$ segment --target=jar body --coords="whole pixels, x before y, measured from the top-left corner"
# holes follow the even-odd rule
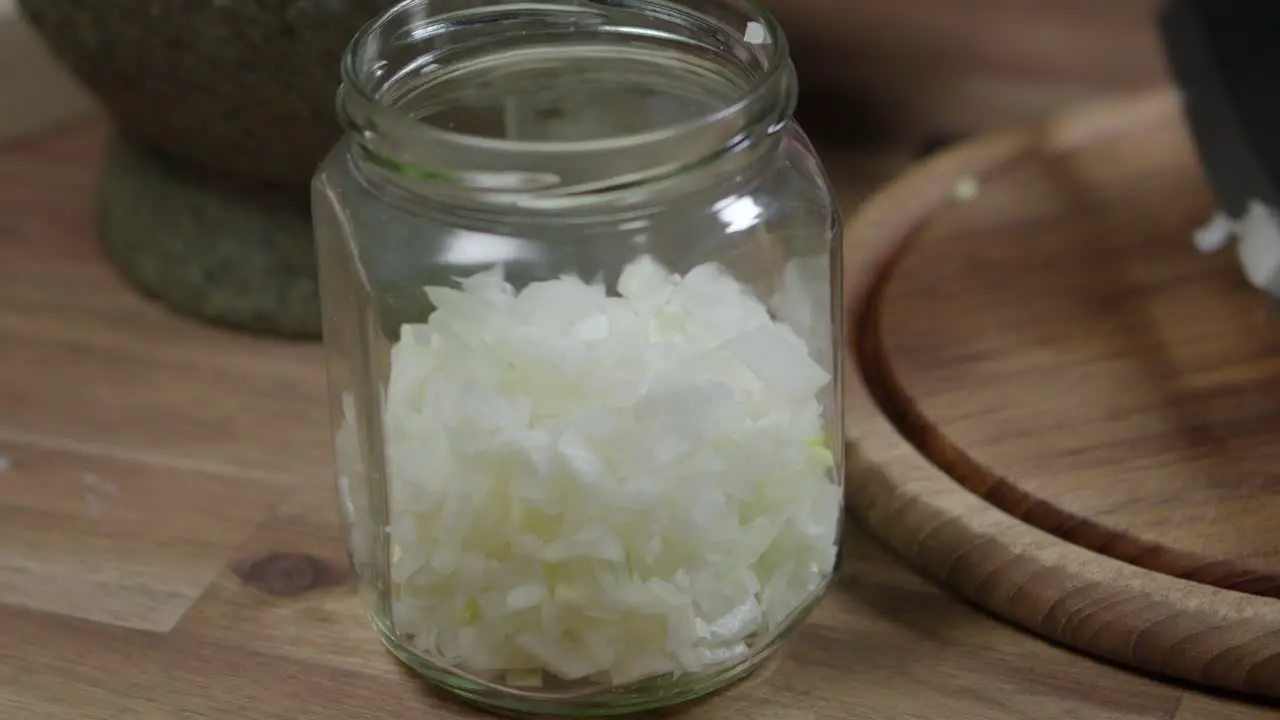
[[[321,167],[312,185],[338,481],[351,558],[373,623],[393,653],[431,679],[482,704],[542,713],[595,714],[628,712],[680,702],[715,690],[751,670],[809,613],[836,570],[842,511],[843,434],[841,417],[840,222],[834,198],[811,146],[795,123],[782,121],[742,150],[621,194],[614,203],[568,202],[551,209],[479,207],[406,188],[365,161],[356,137],[341,142]]]

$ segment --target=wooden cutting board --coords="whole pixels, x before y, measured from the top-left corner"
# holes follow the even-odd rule
[[[1098,103],[1024,130],[961,146],[913,170],[870,200],[850,223],[846,280],[853,370],[849,381],[854,454],[849,479],[850,504],[869,527],[928,575],[1011,622],[1082,651],[1144,670],[1230,690],[1280,698],[1280,310],[1246,284],[1233,253],[1203,256],[1191,246],[1192,232],[1214,209],[1174,92],[1165,90]]]

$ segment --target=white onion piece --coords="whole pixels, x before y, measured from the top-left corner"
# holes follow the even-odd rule
[[[646,256],[628,265],[618,283],[620,297],[570,276],[513,290],[497,269],[462,280],[459,288],[427,288],[435,310],[426,324],[404,326],[392,353],[384,416],[390,505],[392,611],[396,628],[433,660],[474,672],[496,672],[515,685],[538,686],[545,674],[567,680],[594,678],[622,684],[665,673],[702,671],[746,658],[755,639],[768,637],[822,586],[834,566],[841,499],[819,396],[832,380],[801,337],[717,264],[703,264],[681,278]]]

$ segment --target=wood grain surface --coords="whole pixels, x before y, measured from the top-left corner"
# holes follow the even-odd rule
[[[381,649],[360,610],[345,559],[331,484],[322,361],[319,347],[244,338],[175,317],[131,292],[106,266],[92,236],[91,200],[105,129],[93,123],[22,145],[0,148],[0,611],[0,718],[19,720],[331,720],[454,719],[483,717],[424,688]],[[992,619],[918,577],[854,526],[841,579],[809,623],[764,671],[722,695],[675,715],[704,720],[1015,720],[1263,720],[1274,710],[1194,692],[1089,660]],[[850,428],[866,444],[885,424],[865,401],[850,407]],[[828,154],[852,201],[862,170],[881,162]],[[883,466],[912,473],[929,467],[902,444]]]
[[[1173,92],[1162,91],[1073,111],[1036,128],[968,145],[910,173],[869,203],[849,239],[860,258],[852,287],[857,367],[884,418],[933,469],[850,476],[856,506],[875,530],[927,571],[991,610],[1052,638],[1122,663],[1230,689],[1280,698],[1280,442],[1280,311],[1245,282],[1233,255],[1199,256],[1188,238],[1214,210]],[[977,196],[951,197],[958,179],[980,182]]]

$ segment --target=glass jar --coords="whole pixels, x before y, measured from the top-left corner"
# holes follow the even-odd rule
[[[545,714],[615,714],[675,704],[723,687],[756,667],[811,610],[836,570],[842,510],[840,223],[835,200],[814,150],[792,119],[797,83],[779,25],[751,0],[546,0],[539,2],[406,0],[365,26],[344,59],[339,111],[348,133],[318,170],[313,189],[338,479],[350,550],[372,621],[393,654],[436,683],[484,705]]]

